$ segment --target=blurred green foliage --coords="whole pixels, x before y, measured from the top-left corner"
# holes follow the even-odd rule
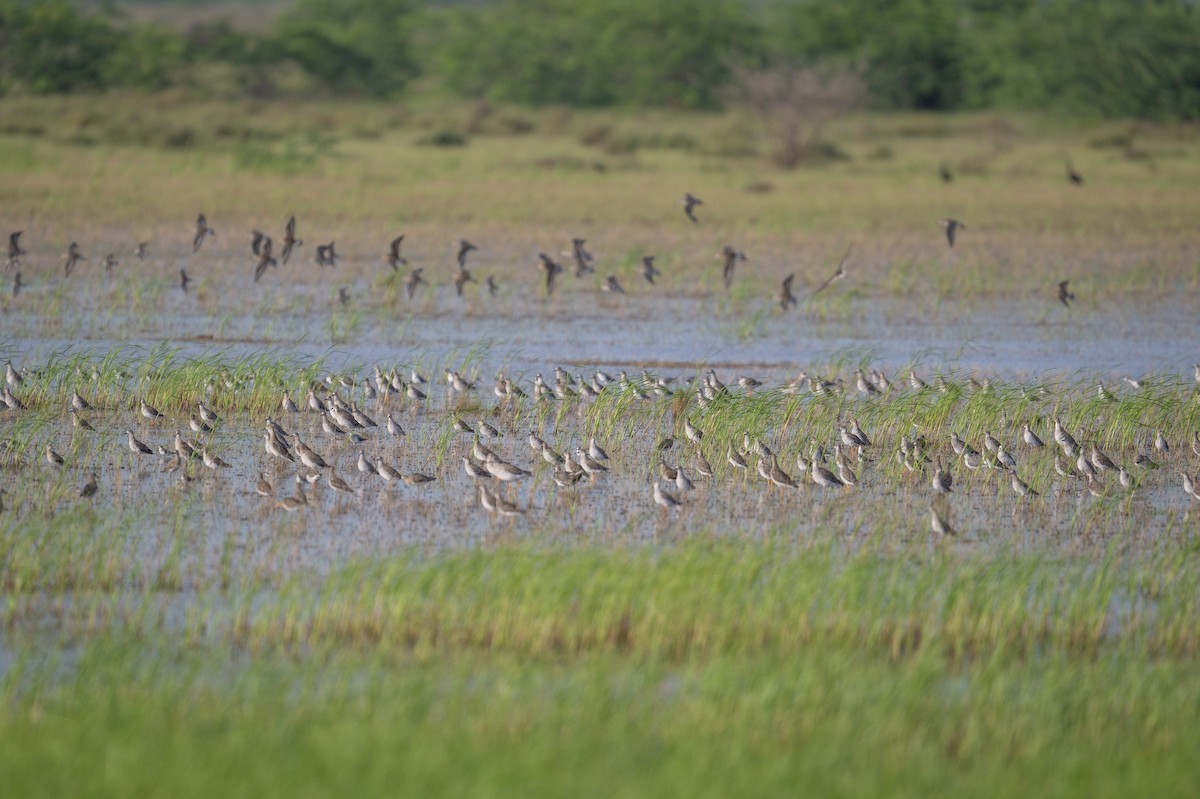
[[[877,108],[946,110],[991,108],[1052,109],[1075,115],[1200,119],[1200,11],[1191,0],[501,0],[475,3],[440,3],[429,0],[299,0],[265,30],[244,31],[221,19],[178,30],[137,22],[108,6],[94,13],[66,0],[0,0],[0,92],[46,94],[122,87],[159,88],[176,85],[205,89],[204,69],[215,64],[235,72],[234,89],[253,96],[305,91],[381,97],[397,97],[417,76],[460,95],[539,105],[714,108],[726,98],[732,65],[839,64],[862,73],[870,103]]]

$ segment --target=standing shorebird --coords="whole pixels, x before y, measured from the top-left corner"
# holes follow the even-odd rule
[[[544,253],[539,253],[539,269],[545,273],[545,285],[547,296],[551,295],[554,289],[556,276],[563,271],[561,266]]]
[[[150,420],[155,420],[163,417],[163,414],[155,408],[146,403],[145,399],[141,399],[139,409],[142,416]]]
[[[62,467],[64,464],[64,460],[62,456],[55,451],[50,443],[46,443],[44,453],[46,461],[52,466],[57,467]]]
[[[180,287],[183,293],[188,293],[188,287],[192,280],[188,275],[185,269],[181,267],[180,272]]]
[[[114,268],[119,265],[119,261],[114,253],[108,253],[105,257],[103,261],[104,270],[106,275],[111,275]]]
[[[78,245],[73,240],[69,245],[67,251],[63,256],[64,260],[64,267],[65,275],[69,276],[79,261],[88,260],[80,254]]]
[[[786,311],[791,307],[797,305],[797,300],[792,291],[792,285],[794,278],[794,274],[790,274],[783,280],[778,297],[782,310]]]
[[[847,277],[847,273],[845,265],[852,248],[852,245],[847,248],[845,253],[840,260],[838,265],[833,274],[822,283],[812,292],[811,296],[814,296],[834,283]]]
[[[938,221],[946,228],[946,235],[949,246],[953,248],[955,244],[958,229],[966,230],[966,225],[954,218],[946,218]]]
[[[486,278],[484,285],[490,297],[495,297],[498,291],[498,285],[495,280],[494,276],[490,275]]]
[[[695,207],[703,205],[703,201],[696,197],[690,193],[686,193],[684,197],[680,201],[683,207],[685,215],[694,225],[698,220],[694,213]]]
[[[1070,302],[1075,299],[1075,294],[1069,291],[1068,288],[1069,280],[1063,280],[1058,283],[1057,296],[1058,301],[1066,307],[1070,308]]]
[[[382,260],[389,265],[393,270],[398,272],[401,265],[407,265],[407,259],[402,256],[400,251],[405,236],[402,234],[392,240],[387,251]]]
[[[818,458],[813,458],[811,465],[811,477],[814,482],[823,487],[841,488],[845,486],[845,483],[831,471],[820,463]]]
[[[642,274],[645,280],[655,286],[655,277],[662,273],[654,267],[655,256],[653,255],[642,256]]]
[[[79,496],[82,498],[88,498],[92,497],[97,493],[98,487],[98,479],[96,473],[94,472],[90,472],[87,480],[81,489]]]
[[[137,244],[133,251],[133,256],[140,261],[145,259],[148,254],[148,250],[149,242],[143,241],[137,243]]]
[[[733,280],[735,267],[738,261],[743,261],[747,260],[746,255],[742,251],[734,249],[731,245],[725,244],[717,257],[723,259],[722,276],[725,289],[728,290],[731,286]]]
[[[153,450],[148,445],[136,438],[131,429],[126,430],[128,440],[127,445],[129,450],[138,458],[142,455],[148,455],[153,454]]]
[[[604,292],[619,294],[625,294],[624,290],[619,283],[615,275],[609,275],[601,288]]]
[[[7,251],[6,268],[16,267],[20,267],[20,257],[27,252],[20,246],[19,239],[23,233],[22,229],[11,233],[9,237]]]
[[[285,233],[282,239],[283,246],[280,255],[281,262],[286,265],[294,246],[303,246],[303,241],[295,237],[295,230],[296,220],[294,215],[290,216],[285,225]]]
[[[459,268],[465,268],[467,259],[469,253],[478,249],[476,246],[466,239],[460,239],[455,243],[457,247],[457,253],[456,257]]]
[[[208,225],[205,215],[201,212],[197,217],[193,239],[193,252],[196,252],[204,242],[207,237],[216,235],[216,231]]]

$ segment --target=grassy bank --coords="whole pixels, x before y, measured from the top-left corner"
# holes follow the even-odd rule
[[[21,654],[29,630],[9,637],[16,654],[2,686],[0,782],[23,796],[56,795],[86,786],[92,794],[250,795],[443,793],[713,796],[814,791],[826,795],[947,793],[972,796],[1186,794],[1197,777],[1197,573],[1186,551],[1062,562],[985,552],[966,555],[914,546],[895,552],[871,546],[792,546],[784,537],[770,544],[715,544],[703,538],[654,550],[590,549],[534,542],[448,556],[405,558],[346,571],[315,593],[303,585],[222,621],[193,619],[192,632],[115,629],[74,643],[59,655]]]

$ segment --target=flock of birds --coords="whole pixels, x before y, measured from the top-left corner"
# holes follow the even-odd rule
[[[472,436],[470,452],[461,458],[464,471],[477,485],[479,504],[489,512],[511,517],[527,512],[498,488],[525,479],[544,461],[558,487],[571,488],[584,479],[595,481],[611,468],[608,453],[595,440],[558,452],[533,429],[527,434],[534,461],[531,469],[503,458],[493,447],[504,435],[486,420],[471,423],[455,416],[454,431]],[[406,381],[398,370],[386,373],[376,366],[371,377],[311,386],[299,406],[285,390],[280,405],[283,421],[305,410],[319,417],[322,433],[338,446],[368,443],[368,431],[383,428],[394,438],[405,434],[388,403],[397,394],[416,408],[427,399],[428,381],[412,369]],[[856,419],[850,418],[836,430],[831,451],[817,441],[795,455],[796,472],[788,473],[768,444],[744,434],[741,448],[729,441],[722,458],[734,472],[755,473],[770,487],[793,490],[807,483],[834,490],[859,486],[858,472],[871,461],[864,453],[875,445]],[[528,393],[514,380],[499,374],[493,391],[502,405],[523,401],[586,401],[605,392],[627,392],[640,399],[682,391],[692,392],[701,413],[731,390],[711,370],[684,388],[647,374],[635,381],[622,372],[616,379],[597,369],[589,380],[556,367],[553,385],[537,374]],[[302,487],[324,481],[336,493],[359,494],[310,443],[269,416],[263,434],[263,451],[278,466],[296,466],[295,492],[276,501],[279,508],[295,512],[309,505]],[[125,445],[135,458],[163,456],[162,471],[179,472],[181,482],[192,481],[194,463],[216,471],[230,465],[208,447],[221,417],[201,399],[186,422],[200,438],[187,439],[178,428],[171,446],[149,446],[128,426]],[[1091,494],[1104,494],[1103,474],[1114,471],[1121,485],[1132,490],[1137,480],[1092,442],[1089,451],[1055,419],[1053,436],[1065,459],[1055,458],[1055,471],[1064,478],[1081,479]],[[895,456],[907,471],[923,471],[931,464],[931,528],[939,534],[953,535],[946,505],[938,501],[953,492],[954,474],[924,435],[900,436]],[[1007,473],[1013,492],[1022,498],[1039,495],[1020,475],[1014,446],[986,432],[981,451],[952,432],[947,443],[968,471],[987,469]],[[255,282],[288,260],[304,242],[297,235],[295,215],[288,217],[277,250],[274,238],[257,229],[249,235]],[[676,509],[695,485],[682,462],[672,467],[660,456],[650,498],[662,508]],[[438,479],[425,473],[400,471],[379,454],[369,458],[360,445],[354,467],[362,476],[417,487]],[[704,454],[704,423],[685,416],[681,432],[693,448],[691,469],[697,479],[715,480],[718,473]],[[798,379],[775,389],[789,394],[807,390],[819,394],[847,391],[845,383],[802,374]],[[467,263],[477,246],[464,238],[455,242],[457,270],[452,282],[459,297],[468,283],[477,283]],[[562,256],[572,261],[576,278],[595,271],[595,259],[583,238],[575,238]],[[9,235],[6,269],[15,270],[12,292],[17,297],[23,285],[20,267],[26,252],[18,229]],[[17,393],[26,378],[9,362],[0,402],[14,412],[26,408]],[[856,390],[867,397],[889,394],[894,388],[884,374],[855,372]],[[95,429],[85,416],[93,405],[73,389],[67,408],[74,431]],[[543,251],[537,262],[547,296],[568,267]],[[722,279],[726,290],[733,284],[737,263],[747,260],[743,251],[726,244],[717,256],[723,261]],[[404,234],[392,238],[380,260],[396,272],[409,265],[402,252]],[[196,220],[190,246],[196,253],[216,232],[202,212]],[[315,247],[313,261],[321,268],[337,266],[339,258],[334,240]],[[810,291],[813,297],[847,276],[848,247],[833,274]],[[69,276],[86,258],[75,241],[63,253],[64,273]],[[446,369],[447,390],[460,395],[477,387],[457,372]],[[409,299],[426,282],[422,267],[411,266],[403,280]],[[784,311],[797,304],[791,273],[781,283],[777,299]],[[140,418],[159,425],[166,416],[139,396],[135,408]],[[703,200],[688,192],[680,201],[685,217],[695,225]],[[354,400],[342,399],[341,389],[360,393],[363,407],[374,401],[378,412],[386,414],[381,426]],[[940,219],[951,249],[967,226],[955,218]],[[257,495],[276,497],[268,469],[259,471],[252,487]],[[651,254],[641,258],[641,276],[652,286],[661,274]],[[1026,423],[1018,445],[1035,452],[1046,445]],[[43,457],[52,467],[63,468],[67,462],[47,440]],[[99,476],[90,471],[79,495],[90,498],[98,492]],[[908,380],[913,391],[946,390],[944,382],[932,388],[912,372]],[[1057,300],[1067,306],[1075,299],[1066,280],[1058,283]],[[618,295],[625,292],[615,275],[608,275],[601,289]],[[1179,469],[1187,496],[1200,499],[1190,475]],[[1141,469],[1158,468],[1148,454],[1138,452],[1135,463]],[[147,258],[150,242],[138,242],[131,252],[138,259]],[[761,382],[745,377],[738,379],[739,389],[757,391]],[[181,267],[179,288],[187,293],[193,278]],[[1165,456],[1170,447],[1159,431],[1153,446]],[[102,261],[107,273],[120,264],[111,252]],[[1068,161],[1068,178],[1078,186],[1084,181]],[[492,275],[482,284],[493,297],[499,288]],[[656,447],[662,453],[674,444],[670,437]],[[349,300],[344,287],[338,295],[343,304]],[[1199,434],[1191,447],[1200,456]],[[943,165],[943,180],[954,179]]]
[[[649,500],[669,512],[681,506],[702,480],[714,487],[731,474],[757,475],[768,489],[797,490],[809,485],[836,491],[853,490],[863,482],[864,472],[881,462],[880,443],[846,412],[826,439],[776,443],[780,450],[744,431],[740,441],[716,441],[706,428],[708,411],[740,391],[835,396],[845,409],[851,401],[886,402],[889,395],[950,391],[941,375],[929,383],[910,370],[905,390],[879,371],[855,370],[852,381],[805,374],[774,387],[746,375],[727,386],[711,368],[691,381],[670,379],[644,372],[638,378],[596,370],[588,377],[556,367],[552,383],[538,373],[527,387],[500,372],[491,390],[497,401],[487,414],[500,421],[520,403],[586,403],[608,393],[639,402],[663,398],[688,400],[672,426],[676,432],[653,445]],[[266,416],[261,439],[268,466],[257,470],[249,489],[292,513],[310,506],[309,493],[322,481],[336,494],[359,495],[364,489],[338,473],[334,465],[346,455],[362,479],[419,487],[446,477],[399,469],[379,450],[371,457],[367,453],[383,431],[396,443],[407,434],[396,412],[429,410],[433,386],[414,369],[385,371],[377,365],[367,377],[333,376],[309,385],[298,403],[285,388],[279,400],[280,419]],[[139,387],[116,407],[99,408],[73,388],[65,403],[74,436],[96,430],[87,414],[113,412],[103,423],[110,429],[124,428],[124,444],[139,465],[143,457],[160,456],[162,472],[178,473],[180,483],[191,483],[201,468],[214,471],[231,468],[214,447],[214,433],[226,422],[210,404],[219,393],[227,407],[237,408],[236,393],[246,386],[223,374],[209,380],[204,398],[172,418],[147,402]],[[558,450],[532,428],[525,437],[532,454],[525,457],[501,454],[506,439],[525,434],[497,428],[484,417],[472,420],[452,409],[442,421],[471,442],[459,459],[483,510],[504,517],[518,517],[529,511],[501,489],[545,469],[560,489],[572,489],[583,480],[594,483],[632,458],[614,460],[595,437]],[[952,464],[960,461],[967,474],[1002,475],[1018,498],[1032,500],[1040,495],[1022,476],[1021,463],[1049,446],[1028,421],[1005,436],[986,431],[977,446],[952,429],[942,444],[917,430],[894,441],[894,458],[902,474],[921,473],[931,489],[930,526],[939,535],[954,535],[947,498],[954,492],[956,477]],[[1161,430],[1123,464],[1078,430],[1073,433],[1054,416],[1055,473],[1096,497],[1108,494],[1107,474],[1129,493],[1167,460],[1178,459]],[[38,384],[38,375],[24,374],[8,362],[0,402],[15,414],[26,410],[26,399],[53,397],[52,386]],[[471,396],[481,388],[454,369],[444,369],[448,400]],[[123,416],[128,412],[156,432],[177,424],[172,442],[151,446]],[[271,476],[293,470],[294,492],[279,499]],[[1200,501],[1196,484],[1181,461],[1176,466],[1186,496]],[[73,465],[46,440],[44,460],[57,470]],[[90,470],[79,493],[84,499],[97,495],[100,474]],[[7,444],[0,447],[4,466],[20,466],[20,456]],[[684,440],[677,463],[666,463],[677,436]],[[968,389],[991,392],[991,383],[969,380]],[[1200,434],[1194,433],[1190,449],[1200,458]],[[196,437],[182,435],[183,419]],[[1102,383],[1101,396],[1114,397]],[[1200,385],[1200,363],[1194,376]]]
[[[287,264],[296,249],[305,243],[296,236],[296,218],[292,214],[286,221],[278,252],[272,237],[257,228],[250,232],[250,254],[253,260],[253,278],[256,283],[271,269]],[[540,251],[537,264],[547,296],[553,294],[559,276],[568,270],[562,259],[571,259],[576,279],[595,271],[593,254],[588,251],[586,239],[574,238],[569,249],[562,251],[558,258]],[[455,241],[457,271],[451,281],[457,295],[461,298],[467,283],[478,283],[468,266],[468,256],[479,248],[466,238]],[[12,282],[12,297],[17,297],[24,286],[20,266],[27,251],[22,245],[23,230],[10,232],[6,261],[6,271],[16,270]],[[732,285],[737,264],[747,260],[746,253],[727,243],[716,256],[722,260],[722,282],[727,291]],[[397,272],[409,263],[401,252],[405,237],[402,233],[391,240],[380,260]],[[193,252],[197,252],[208,239],[217,235],[203,212],[196,219],[191,241]],[[335,241],[315,246],[313,261],[320,268],[335,267],[339,259]],[[795,272],[784,278],[775,297],[785,312],[799,303],[794,291]],[[422,266],[411,266],[402,280],[410,301],[421,285],[428,285]],[[79,263],[87,260],[77,242],[72,241],[62,256],[64,275],[70,276]],[[846,265],[850,252],[849,247],[834,272],[810,292],[810,299],[847,276]],[[662,271],[655,265],[655,254],[641,255],[641,275],[647,283],[654,286]],[[955,217],[938,220],[944,228],[948,246],[954,248],[960,232],[968,227]],[[695,211],[705,203],[689,191],[680,201],[685,217],[694,224],[700,223]],[[616,275],[609,274],[601,286],[602,291],[615,294],[626,294]],[[1058,283],[1057,300],[1068,308],[1075,296],[1068,288],[1068,279]],[[150,242],[140,241],[132,250],[134,257],[142,261],[149,253]],[[179,269],[179,288],[186,294],[193,280],[184,267]],[[121,263],[116,253],[109,252],[102,261],[107,274]],[[500,287],[494,275],[488,275],[482,285],[493,298]],[[1068,162],[1068,176],[1073,184],[1082,185],[1083,179]],[[349,291],[343,287],[338,289],[338,299],[343,305],[349,302]],[[942,165],[942,179],[953,180],[948,168]]]

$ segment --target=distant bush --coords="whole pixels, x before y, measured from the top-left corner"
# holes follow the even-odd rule
[[[783,65],[817,65],[858,75],[866,102],[876,108],[946,110],[1001,107],[1043,109],[1093,116],[1200,119],[1200,4],[1192,0],[475,0],[296,0],[269,31],[241,31],[225,19],[202,22],[181,31],[137,23],[102,2],[94,13],[77,0],[0,0],[0,93],[65,93],[123,87],[158,89],[177,84],[221,96],[263,97],[284,92],[396,97],[416,78],[464,97],[546,107],[652,106],[697,109],[717,108],[728,97],[735,69],[761,72]],[[534,123],[513,115],[505,122],[477,119],[470,130],[522,132]]]

